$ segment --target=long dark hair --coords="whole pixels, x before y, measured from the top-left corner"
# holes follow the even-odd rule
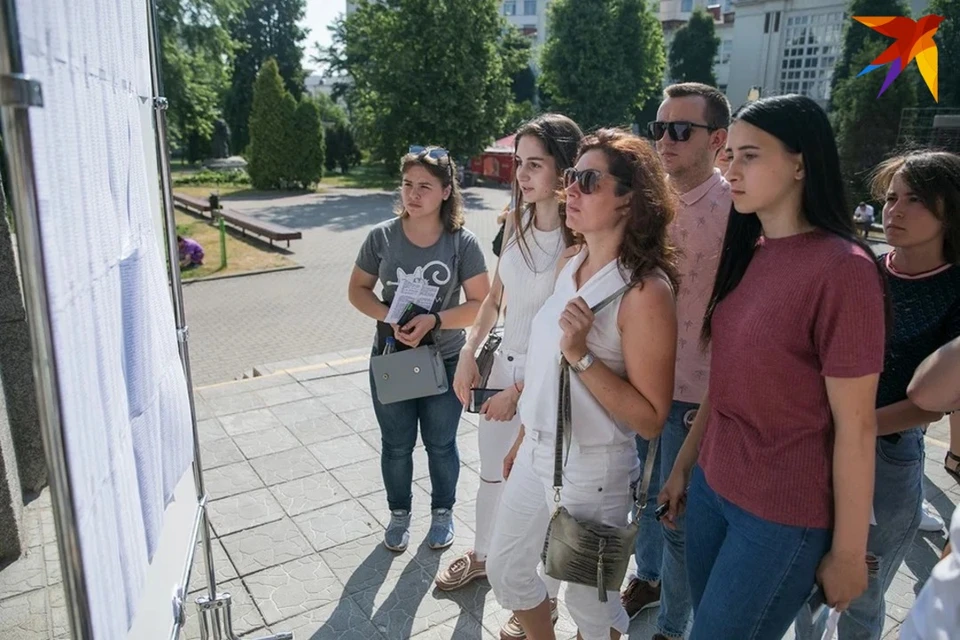
[[[568,117],[560,114],[548,113],[540,116],[522,125],[515,135],[515,155],[522,137],[529,136],[537,138],[542,144],[547,152],[555,161],[558,178],[566,168],[573,167],[576,161],[578,150],[583,138],[583,133],[578,125]],[[512,214],[513,226],[518,232],[510,241],[518,243],[525,261],[531,269],[535,269],[527,238],[534,221],[534,216],[530,214],[524,224],[523,218],[524,210],[528,208],[535,214],[535,204],[526,205],[523,201],[522,194],[518,186],[515,174],[513,183],[514,207]],[[561,200],[559,206],[561,229],[565,246],[570,247],[574,241],[573,234],[564,222],[565,207]]]
[[[454,233],[464,226],[465,219],[463,209],[463,199],[457,179],[457,168],[449,153],[439,159],[432,157],[429,152],[438,147],[427,147],[421,151],[407,153],[401,160],[401,175],[405,174],[412,166],[421,166],[440,181],[442,189],[451,188],[450,196],[440,204],[440,217],[446,232]],[[401,200],[395,208],[395,214],[402,218],[408,215]]]
[[[609,173],[618,180],[616,195],[632,194],[628,207],[627,222],[619,254],[619,265],[631,273],[631,281],[637,283],[658,267],[664,272],[676,292],[679,286],[678,255],[669,235],[669,227],[676,215],[677,199],[667,182],[666,174],[656,153],[648,141],[627,131],[616,129],[601,129],[585,138],[579,153],[579,157],[592,150],[600,150],[607,159]],[[577,236],[577,242],[582,243],[584,238]]]
[[[859,237],[845,199],[838,154],[833,132],[826,114],[818,104],[807,96],[785,95],[766,98],[745,104],[734,114],[732,122],[742,121],[757,127],[779,139],[790,152],[802,154],[804,178],[801,206],[804,217],[814,227],[841,237],[863,249],[869,257],[874,255],[868,244]],[[706,348],[711,338],[711,320],[718,304],[737,287],[750,263],[762,232],[760,220],[755,213],[741,213],[731,207],[714,285],[707,307],[701,333],[701,343]],[[885,283],[879,264],[878,277]]]
[[[880,164],[873,172],[871,182],[871,191],[878,200],[885,201],[887,190],[895,175],[899,173],[910,189],[933,215],[943,223],[944,231],[943,256],[945,261],[952,264],[960,264],[960,156],[945,151],[919,151],[891,158]]]

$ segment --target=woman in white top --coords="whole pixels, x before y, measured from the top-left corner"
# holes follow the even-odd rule
[[[562,223],[563,207],[557,200],[563,171],[572,166],[583,135],[576,123],[562,115],[546,114],[522,126],[515,136],[516,203],[506,222],[505,240],[491,290],[483,303],[461,352],[453,387],[462,403],[469,405],[471,389],[479,385],[480,379],[475,358],[477,351],[498,319],[498,309],[505,312],[502,343],[496,355],[486,388],[503,389],[482,406],[478,433],[481,469],[476,512],[477,531],[473,550],[455,560],[438,576],[437,585],[442,590],[455,590],[485,575],[485,561],[503,482],[502,462],[516,438],[519,428],[516,406],[524,383],[524,365],[532,318],[553,290],[557,263],[565,248],[571,244],[574,236]]]
[[[560,502],[574,518],[620,527],[626,526],[633,499],[631,484],[640,476],[634,435],[650,438],[659,435],[672,402],[677,327],[674,294],[677,282],[676,256],[666,231],[675,214],[674,198],[655,152],[645,140],[621,130],[602,130],[585,138],[575,168],[565,173],[566,224],[576,235],[576,244],[565,252],[553,295],[545,302],[533,321],[523,393],[518,407],[524,431],[503,463],[509,477],[502,496],[487,563],[488,577],[499,603],[516,614],[530,640],[554,640],[546,588],[536,569],[551,514],[555,511],[553,480],[560,357],[571,363],[572,438],[564,467]],[[611,585],[606,602],[600,602],[596,587],[568,584],[565,600],[583,640],[610,640],[627,631],[629,621],[619,598],[618,585]],[[629,285],[634,286],[594,316],[589,308]]]

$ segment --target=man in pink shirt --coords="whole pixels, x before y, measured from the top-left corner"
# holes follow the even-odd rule
[[[654,515],[659,484],[668,478],[707,386],[709,369],[709,353],[700,349],[699,336],[706,306],[711,293],[731,204],[730,186],[715,167],[717,152],[725,147],[731,105],[718,89],[699,83],[682,83],[667,87],[655,121],[647,125],[665,169],[681,203],[671,233],[674,243],[681,251],[680,265],[681,281],[677,304],[678,336],[674,402],[660,439],[658,458],[649,492],[650,500],[644,512],[636,545],[637,577],[633,578],[621,597],[631,619],[642,610],[659,604],[658,631],[652,640],[671,640],[683,637],[692,611],[684,561],[683,520],[678,520],[676,531],[659,525]],[[647,441],[638,437],[638,451],[641,461],[647,454]]]

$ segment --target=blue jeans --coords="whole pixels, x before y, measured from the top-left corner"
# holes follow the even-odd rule
[[[670,638],[683,638],[691,612],[690,597],[684,559],[684,516],[678,518],[676,531],[666,528],[657,521],[654,514],[660,489],[669,476],[699,405],[680,401],[674,401],[660,438],[659,447],[651,481],[647,504],[642,514],[635,550],[638,578],[650,582],[661,580],[661,597],[657,623],[659,633]],[[637,436],[637,450],[642,465],[647,454],[648,441]]]
[[[782,525],[759,518],[718,495],[709,486],[702,470],[697,466],[693,471],[686,507],[686,565],[695,618],[689,640],[768,640],[782,638],[812,591],[818,565],[829,549],[832,538],[832,530]]]
[[[850,608],[841,616],[838,628],[839,640],[880,640],[885,618],[885,594],[911,546],[922,516],[924,448],[923,433],[919,427],[901,433],[897,443],[878,438],[876,448],[876,464],[874,498],[874,513],[877,524],[870,528],[867,551],[878,560],[879,568],[878,574],[869,578],[867,591],[851,603]],[[827,619],[824,614],[811,625],[809,616],[798,616],[796,632],[797,640],[820,639]]]
[[[369,377],[374,410],[381,432],[382,445],[381,458],[381,469],[390,510],[410,510],[412,499],[413,453],[417,441],[418,427],[427,455],[432,488],[431,509],[452,509],[455,502],[460,463],[456,440],[457,431],[463,407],[454,392],[453,383],[457,360],[445,360],[449,388],[444,394],[383,405],[378,401],[372,371]]]

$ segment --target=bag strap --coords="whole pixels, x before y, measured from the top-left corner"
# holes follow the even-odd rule
[[[450,302],[455,291],[462,287],[462,283],[459,277],[460,249],[460,243],[462,232],[462,228],[455,233],[454,242],[454,257],[451,272],[451,284],[455,274],[457,278],[456,285],[449,288],[443,298],[438,312],[444,310]],[[439,335],[440,329],[435,327],[431,332],[435,345],[439,345]]]
[[[500,265],[504,254],[508,246],[510,238],[513,234],[512,216],[508,214],[505,219],[504,224],[504,234],[502,239],[500,253],[497,257],[497,261],[494,273],[494,280],[498,277]],[[497,313],[497,319],[487,335],[493,334],[500,319],[500,315],[502,307],[502,300],[504,293],[503,283],[501,279],[501,286],[500,293],[497,299],[496,309]]]
[[[561,488],[563,484],[562,471],[564,464],[564,447],[566,446],[568,454],[572,436],[572,413],[570,391],[570,364],[561,354],[558,397],[557,430],[555,441],[554,481],[555,501],[559,504]],[[634,496],[635,505],[634,519],[638,518],[646,503],[658,447],[659,436],[649,440],[648,449],[640,482],[635,487]],[[634,284],[629,283],[592,307],[591,311],[594,315],[626,293]]]

